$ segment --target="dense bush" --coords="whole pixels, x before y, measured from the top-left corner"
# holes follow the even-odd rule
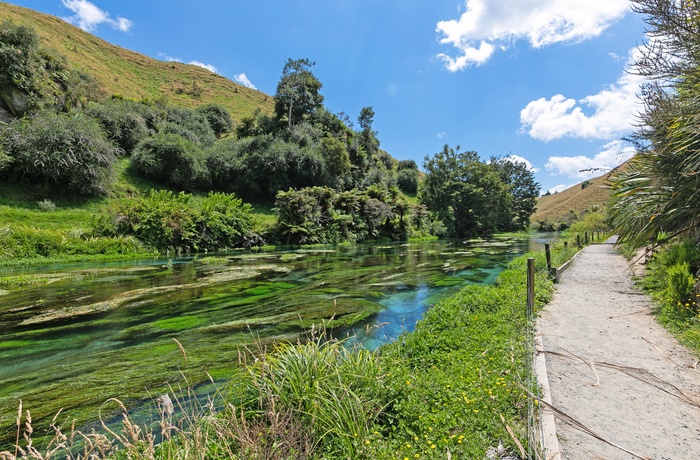
[[[0,25],[0,68],[4,69],[0,73],[0,84],[9,84],[29,93],[36,92],[38,88],[38,79],[43,67],[39,51],[39,38],[37,33],[29,26],[15,24],[9,20],[5,20]]]
[[[93,231],[96,235],[109,237],[129,235],[134,236],[149,246],[161,251],[172,249],[185,252],[206,250],[215,250],[238,247],[249,244],[253,235],[253,224],[250,207],[232,195],[220,194],[211,194],[199,202],[193,200],[191,195],[183,193],[176,194],[163,190],[159,191],[151,190],[148,196],[141,198],[132,198],[114,202],[105,214],[93,222]]]
[[[371,239],[387,238],[393,240],[407,239],[411,232],[411,207],[395,193],[375,186],[366,191],[353,190],[341,193],[327,187],[313,187],[278,193],[275,203],[277,222],[274,230],[280,242],[284,244],[309,244],[314,243],[335,244],[346,241],[354,243]],[[425,224],[429,220],[426,215]]]
[[[200,214],[197,218],[199,235],[198,249],[218,250],[224,248],[233,248],[248,245],[253,234],[253,223],[250,205],[244,203],[234,195],[219,193],[210,193],[200,204]]]
[[[165,183],[184,190],[193,190],[207,182],[208,176],[205,158],[200,148],[194,143],[176,134],[165,134],[159,133],[144,140],[137,146],[132,155],[132,166],[134,170],[146,177]]]
[[[213,145],[216,140],[216,136],[210,125],[208,120],[205,115],[194,110],[177,107],[168,107],[165,122],[165,124],[159,128],[159,132],[178,134],[200,146],[205,147]]]
[[[70,115],[42,112],[33,117],[17,121],[9,125],[3,136],[2,143],[5,151],[12,159],[12,163],[5,173],[23,181],[44,186],[57,193],[66,192],[83,196],[93,196],[105,193],[112,171],[117,152],[117,148],[107,141],[97,122],[78,113]]]
[[[231,130],[233,126],[233,121],[228,111],[219,105],[213,104],[207,104],[197,108],[196,111],[204,116],[216,137],[220,137]]]
[[[397,185],[403,192],[412,194],[417,192],[418,189],[419,173],[417,169],[400,169],[397,175]]]
[[[138,143],[149,135],[150,133],[146,119],[143,113],[143,104],[121,100],[114,100],[101,104],[94,104],[89,107],[87,114],[98,121],[110,139],[114,141],[127,154],[131,154]]]

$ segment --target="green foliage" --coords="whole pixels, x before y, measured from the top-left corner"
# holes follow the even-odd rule
[[[207,104],[197,108],[196,111],[204,115],[207,120],[210,127],[216,136],[219,137],[229,132],[233,126],[233,121],[228,111],[224,108],[215,104]]]
[[[689,236],[700,242],[700,202],[697,198],[698,183],[696,174],[700,168],[699,114],[700,110],[700,62],[697,51],[700,41],[700,25],[697,20],[700,13],[700,4],[693,2],[673,2],[657,0],[633,0],[632,5],[634,10],[644,15],[649,37],[653,37],[653,45],[641,48],[643,52],[634,64],[633,72],[654,83],[646,83],[640,96],[645,107],[638,124],[641,128],[631,139],[641,155],[637,155],[624,170],[616,172],[613,185],[614,201],[611,210],[615,231],[619,233],[622,240],[636,247],[642,247],[663,231],[671,235]]]
[[[427,214],[416,227],[411,227],[411,206],[399,196],[397,190],[386,190],[378,186],[374,186],[365,191],[354,190],[343,192],[337,192],[327,187],[314,187],[278,193],[274,209],[277,219],[275,231],[280,242],[284,244],[336,244],[346,241],[353,243],[374,239],[387,238],[393,240],[407,239],[415,230],[422,237],[429,227],[430,223]]]
[[[104,135],[97,123],[81,114],[70,115],[41,112],[33,117],[17,121],[8,126],[2,139],[3,147],[12,160],[10,167],[6,170],[5,175],[11,174],[18,180],[42,186],[55,193],[70,193],[82,196],[92,196],[106,193],[108,184],[112,174],[117,149],[105,139]]]
[[[216,137],[215,133],[210,124],[206,115],[194,110],[172,106],[167,108],[167,113],[165,117],[165,124],[159,127],[160,133],[168,133],[177,134],[201,147],[208,147],[214,144]]]
[[[39,209],[40,210],[44,212],[53,212],[56,210],[56,206],[51,200],[45,199],[46,200],[38,201],[37,205]]]
[[[141,198],[132,198],[114,202],[103,216],[97,218],[93,223],[93,233],[100,236],[113,236],[132,235],[147,245],[160,251],[173,249],[181,251],[218,250],[244,246],[251,240],[253,225],[250,206],[233,196],[220,193],[212,193],[199,202],[194,202],[190,194],[151,190],[148,196]]]
[[[499,221],[498,230],[513,231],[525,231],[529,225],[530,217],[535,211],[540,189],[540,185],[535,181],[533,172],[528,168],[526,164],[508,157],[501,158],[491,157],[490,166],[497,171],[503,183],[508,187],[508,208]]]
[[[126,154],[131,154],[137,144],[147,137],[150,133],[146,119],[153,118],[153,114],[147,114],[151,109],[141,103],[116,99],[102,104],[93,104],[87,109],[86,113],[91,117],[97,120],[107,134],[109,139],[113,140]]]
[[[200,148],[193,142],[188,140],[177,134],[165,133],[159,133],[146,139],[138,144],[132,155],[132,166],[134,170],[146,177],[186,190],[192,190],[197,188],[208,181],[208,172],[206,168],[206,160]]]
[[[343,344],[321,336],[305,344],[281,344],[250,370],[253,379],[252,383],[256,396],[273,397],[275,401],[266,401],[267,405],[278,404],[282,410],[290,410],[305,421],[318,438],[322,438],[331,449],[341,449],[340,456],[353,458],[354,450],[362,445],[354,438],[365,439],[375,416],[382,410],[377,401],[382,375],[375,356],[365,351],[354,352],[345,348]],[[253,403],[259,403],[257,397]]]
[[[575,221],[569,228],[570,231],[575,233],[596,232],[607,232],[609,228],[604,214],[600,212],[589,212],[584,215],[582,219]]]
[[[669,307],[675,308],[676,313],[685,314],[689,314],[693,316],[698,312],[694,300],[693,291],[695,279],[691,273],[688,262],[683,262],[669,266],[667,270],[668,284],[666,292],[666,300]]]
[[[426,177],[419,192],[420,202],[437,215],[447,228],[448,235],[461,237],[491,234],[498,230],[505,230],[517,220],[511,212],[518,207],[514,205],[515,197],[513,184],[504,181],[503,171],[494,164],[486,164],[480,161],[476,152],[459,152],[445,145],[442,151],[432,157],[426,157],[424,164]]]
[[[419,173],[417,169],[399,169],[397,176],[397,185],[403,192],[411,194],[416,193],[418,189]]]
[[[348,152],[344,143],[336,138],[328,137],[324,137],[321,142],[320,148],[322,157],[324,158],[326,167],[329,177],[329,183],[336,188],[340,189],[352,179],[349,176],[351,169],[351,165]]]
[[[233,248],[246,245],[253,233],[253,222],[250,205],[244,203],[234,195],[221,193],[211,193],[202,200],[200,205],[201,213],[198,217],[200,235],[198,245],[198,249],[218,250],[224,248]]]
[[[275,112],[278,119],[287,118],[288,128],[291,129],[292,125],[313,116],[317,110],[323,106],[323,97],[319,92],[322,85],[310,69],[314,64],[307,59],[288,59],[283,69],[282,76],[277,86],[275,97]]]
[[[25,259],[68,258],[75,255],[84,258],[91,256],[140,255],[146,254],[143,245],[133,237],[115,237],[95,238],[78,231],[69,232],[54,230],[45,230],[16,225],[0,228],[0,262],[17,261]]]
[[[653,256],[647,266],[647,276],[643,281],[643,285],[661,306],[661,319],[676,328],[684,328],[697,322],[698,303],[697,292],[694,292],[697,274],[700,267],[700,248],[693,239],[686,239],[661,248],[659,252]]]
[[[42,70],[42,64],[39,52],[39,36],[31,27],[24,25],[17,25],[6,19],[0,25],[0,68],[4,70],[0,71],[0,85],[12,85],[28,93],[37,92],[39,84],[38,80]]]

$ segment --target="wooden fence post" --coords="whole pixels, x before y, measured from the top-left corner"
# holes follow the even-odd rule
[[[581,248],[581,241],[580,234],[577,234],[576,238],[577,244],[578,247]]]
[[[527,303],[528,313],[531,313],[534,306],[535,294],[535,286],[534,288],[535,280],[535,273],[534,258],[528,258],[527,267]]]
[[[546,258],[547,272],[550,277],[552,275],[552,273],[551,252],[549,243],[545,243],[545,252]]]

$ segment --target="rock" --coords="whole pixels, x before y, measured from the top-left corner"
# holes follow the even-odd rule
[[[29,94],[25,93],[14,86],[6,84],[7,85],[0,85],[0,108],[9,113],[16,118],[22,117],[31,107],[31,103]]]

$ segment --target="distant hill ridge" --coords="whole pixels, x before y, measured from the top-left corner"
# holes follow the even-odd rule
[[[164,62],[111,44],[56,17],[6,3],[0,2],[0,20],[9,19],[18,24],[28,25],[37,31],[43,46],[53,49],[67,58],[70,66],[89,74],[97,80],[109,96],[116,95],[131,99],[164,100],[170,104],[185,107],[194,107],[209,103],[216,103],[226,108],[235,121],[253,115],[257,109],[263,113],[272,113],[274,108],[274,98],[261,92],[245,87],[219,75],[197,66],[174,62]]]
[[[605,206],[611,197],[610,175],[624,164],[619,167],[601,176],[581,182],[563,191],[539,198],[536,211],[531,217],[530,222],[536,226],[541,222],[547,222],[555,224],[562,222],[570,222],[571,210],[578,214],[594,205]]]

